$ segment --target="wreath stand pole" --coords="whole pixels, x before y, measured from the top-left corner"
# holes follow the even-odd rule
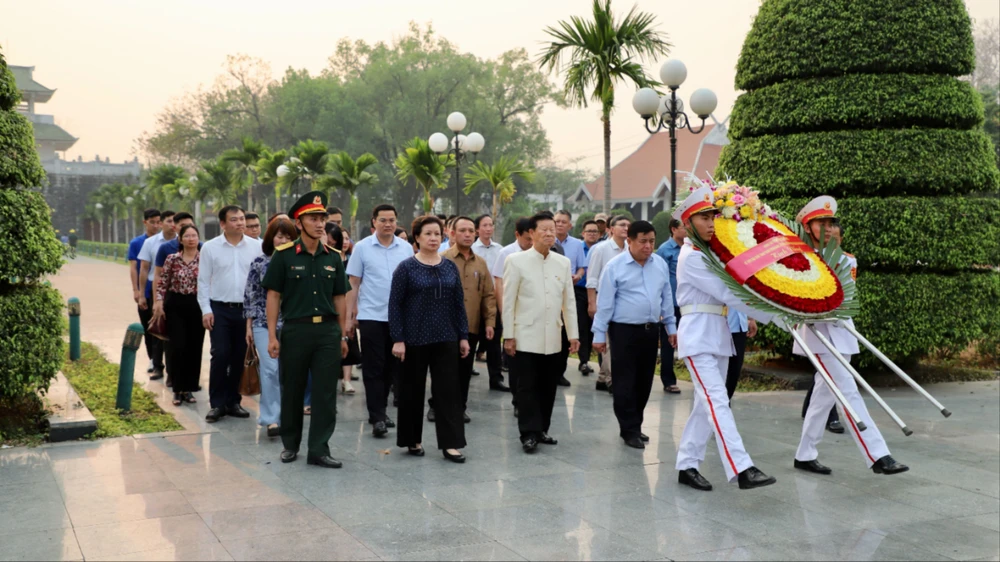
[[[859,431],[866,431],[866,425],[860,418],[855,410],[848,402],[830,376],[822,366],[815,354],[810,350],[805,341],[797,332],[797,326],[790,326],[789,332],[812,363],[815,368],[829,388],[842,408],[851,418]]]

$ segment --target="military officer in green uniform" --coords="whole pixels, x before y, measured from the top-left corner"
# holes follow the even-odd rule
[[[280,362],[282,462],[287,463],[296,460],[302,437],[304,396],[308,375],[312,374],[312,409],[307,458],[308,464],[329,468],[340,468],[343,464],[331,457],[328,442],[334,432],[336,421],[336,385],[341,377],[341,359],[348,354],[347,338],[342,336],[345,332],[345,295],[348,289],[343,261],[337,251],[321,243],[327,216],[325,195],[314,190],[298,199],[288,213],[301,233],[299,239],[276,248],[262,283],[267,290],[267,317],[269,337],[268,353]],[[279,339],[276,328],[279,310],[285,322]]]

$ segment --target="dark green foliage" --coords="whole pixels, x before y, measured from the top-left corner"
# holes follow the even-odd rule
[[[34,187],[43,185],[46,177],[35,148],[32,125],[25,117],[12,110],[0,110],[0,188],[18,186]]]
[[[588,211],[579,214],[576,219],[575,224],[574,232],[576,237],[581,237],[584,223],[589,220],[593,220],[597,213]]]
[[[904,74],[887,75],[867,74],[853,74],[844,76],[792,80],[745,93],[737,99],[730,127],[730,138],[735,139],[772,134],[787,134],[816,131],[889,127],[894,128],[922,127],[927,128],[941,127],[971,129],[983,121],[983,110],[980,95],[970,84],[949,76]]]
[[[875,269],[882,271],[946,272],[983,266],[1000,264],[1000,197],[899,197],[895,198],[846,198],[838,201],[838,214],[844,228],[844,249],[857,257],[862,270]],[[809,199],[767,199],[773,208],[792,219]]]
[[[995,303],[1000,302],[1000,274],[993,272],[967,272],[956,275],[916,274],[906,275],[878,273],[861,270],[858,275],[858,293],[862,302],[861,313],[855,320],[856,328],[884,353],[904,367],[930,352],[957,354],[973,343],[997,342],[1000,337],[1000,320]],[[791,336],[768,324],[751,342],[752,346],[775,351],[787,357],[791,354]],[[880,366],[881,362],[865,350],[854,364],[867,368]]]
[[[962,76],[971,73],[974,62],[974,48],[969,17],[961,0],[767,0],[762,4],[744,44],[737,66],[736,87],[743,90],[751,90],[789,79],[819,76],[837,76],[849,73],[902,73]]]
[[[16,189],[0,189],[0,257],[0,280],[35,280],[58,271],[62,263],[62,245],[56,237],[51,225],[49,214],[49,208],[41,194],[33,190],[14,188]]]
[[[20,102],[20,95],[13,75],[7,66],[2,56],[0,56],[0,111],[5,111],[13,109]]]
[[[59,292],[45,284],[18,285],[0,284],[0,367],[0,397],[11,397],[39,390],[47,390],[50,382],[62,363],[62,349],[63,305]]]
[[[608,211],[609,222],[612,217],[618,216],[622,216],[626,218],[631,222],[635,222],[635,218],[629,210],[621,208],[615,208]]]
[[[657,248],[663,243],[667,241],[671,236],[669,225],[671,218],[670,213],[661,211],[654,216],[651,222],[656,232],[656,244]]]
[[[936,129],[891,129],[853,130],[766,136],[742,139],[724,148],[716,177],[730,176],[741,183],[759,188],[766,198],[787,197],[812,197],[824,194],[835,196],[950,195],[1000,191],[1000,173],[997,169],[993,147],[983,131],[979,128],[968,130]]]

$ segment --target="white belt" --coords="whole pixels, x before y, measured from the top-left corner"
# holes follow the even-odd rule
[[[695,313],[700,313],[713,314],[723,316],[728,316],[728,307],[723,305],[703,304],[694,304],[692,305],[685,305],[680,307],[680,311],[682,316]]]

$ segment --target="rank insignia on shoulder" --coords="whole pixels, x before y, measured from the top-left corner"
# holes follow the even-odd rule
[[[287,242],[276,247],[275,250],[280,251],[290,248],[294,245],[294,242]]]

